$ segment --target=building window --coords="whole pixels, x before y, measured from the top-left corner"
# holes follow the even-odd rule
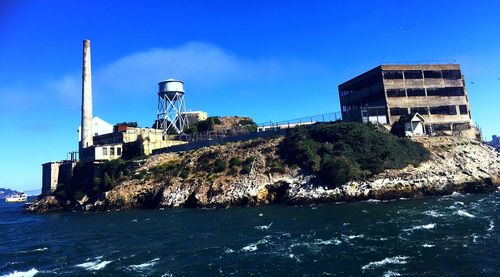
[[[406,97],[406,94],[404,89],[388,89],[387,92],[387,96],[390,97]]]
[[[446,89],[447,93],[446,92],[447,96],[461,96],[465,95],[463,87],[450,87]]]
[[[102,148],[102,153],[104,156],[107,155],[107,148],[105,147]]]
[[[120,156],[121,156],[121,148],[119,147],[117,147],[117,155]]]
[[[460,70],[443,70],[442,73],[444,79],[461,79],[461,74]]]
[[[412,107],[411,109],[410,107],[411,113],[419,113],[421,115],[428,115],[428,111],[429,111],[428,107]]]
[[[402,71],[398,71],[388,70],[383,72],[384,79],[403,79],[403,75]]]
[[[114,147],[110,147],[110,155],[113,156],[114,156],[114,149],[115,151]]]
[[[392,116],[403,115],[407,115],[408,113],[408,109],[406,108],[392,108],[391,107],[390,112]]]
[[[460,105],[459,108],[460,114],[468,114],[468,110],[466,105]]]
[[[428,88],[427,91],[427,95],[430,96],[441,96],[445,97],[454,96],[463,96],[465,95],[463,87],[447,87],[445,88]]]
[[[422,71],[420,70],[406,70],[405,72],[404,70],[404,75],[405,79],[422,79],[423,77]]]
[[[409,97],[424,96],[426,95],[424,89],[407,89],[407,94]]]
[[[456,110],[456,106],[452,105],[454,106],[442,106],[430,107],[430,112],[431,114],[440,115],[438,114],[445,115],[455,115],[457,114]]]
[[[427,70],[423,72],[424,74],[424,78],[442,78],[442,72],[439,70]]]

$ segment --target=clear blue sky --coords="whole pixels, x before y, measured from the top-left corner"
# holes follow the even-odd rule
[[[211,115],[244,115],[253,117],[257,122],[286,119],[330,112],[339,110],[337,84],[382,63],[452,59],[461,64],[467,83],[473,118],[483,130],[486,137],[500,133],[500,1],[494,1],[302,1],[58,1],[18,1],[0,0],[0,174],[0,186],[24,190],[41,188],[41,164],[48,161],[65,159],[67,152],[77,149],[77,129],[80,118],[82,40],[88,38],[92,43],[94,114],[113,124],[122,121],[136,121],[143,126],[150,126],[155,118],[157,81],[172,77],[185,80],[187,109],[206,111]]]

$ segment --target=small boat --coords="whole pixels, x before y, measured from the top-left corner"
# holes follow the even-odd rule
[[[6,202],[9,203],[15,203],[22,202],[26,202],[27,200],[28,195],[25,193],[22,193],[18,194],[14,194],[9,197],[6,198]]]

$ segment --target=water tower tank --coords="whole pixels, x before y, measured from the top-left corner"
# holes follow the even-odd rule
[[[165,80],[158,83],[159,87],[159,91],[158,94],[162,96],[166,96],[168,99],[172,99],[179,95],[179,94],[183,95],[184,91],[183,82],[179,80],[171,79],[167,79],[169,80]]]

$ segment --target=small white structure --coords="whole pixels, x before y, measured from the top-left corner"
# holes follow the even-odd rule
[[[404,130],[405,134],[407,137],[414,136],[418,136],[425,135],[424,121],[425,121],[423,117],[418,113],[414,113],[414,114],[409,115],[408,119],[404,124]]]
[[[92,120],[92,126],[93,136],[96,136],[106,134],[113,133],[113,125],[96,116]],[[78,129],[78,137],[79,143],[81,140],[81,126],[79,126]]]

